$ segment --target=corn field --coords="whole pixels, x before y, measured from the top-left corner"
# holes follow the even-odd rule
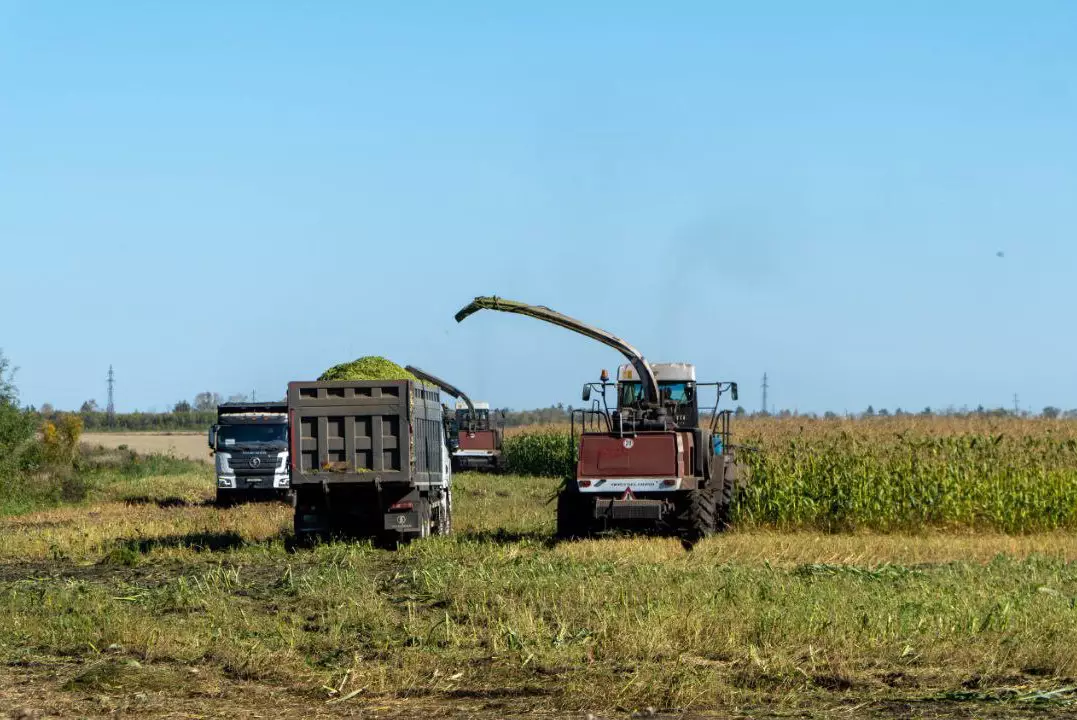
[[[516,474],[563,478],[573,474],[575,465],[575,446],[570,440],[568,427],[560,428],[555,426],[531,429],[520,432],[509,433],[503,440],[502,452],[507,471]]]
[[[862,420],[752,419],[735,425],[740,460],[751,469],[751,481],[734,500],[733,517],[737,526],[788,529],[907,531],[922,528],[992,530],[1014,533],[1077,528],[1077,421],[1006,418],[936,418],[906,417]],[[572,473],[574,456],[566,428],[548,427],[517,431],[505,439],[506,459],[511,472],[561,477]]]

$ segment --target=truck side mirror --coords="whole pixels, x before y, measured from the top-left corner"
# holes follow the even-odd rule
[[[208,435],[208,444],[211,449],[216,449],[217,436],[219,428],[219,425],[214,425],[209,428]]]
[[[588,384],[584,384],[582,391],[581,398],[583,402],[589,402],[591,395],[591,386]]]
[[[731,396],[733,401],[738,401],[738,386],[735,382],[731,384]]]

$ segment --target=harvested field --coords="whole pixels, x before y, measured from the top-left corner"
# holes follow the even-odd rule
[[[90,432],[82,434],[82,443],[87,446],[114,449],[124,446],[140,454],[155,454],[172,455],[179,458],[209,462],[210,456],[205,433],[130,433]]]
[[[879,534],[744,529],[706,540],[689,554],[673,539],[631,536],[567,543],[552,542],[554,480],[526,477],[461,475],[456,486],[456,533],[389,552],[361,542],[336,542],[305,550],[291,547],[290,508],[277,502],[222,509],[211,506],[211,468],[162,463],[167,475],[146,475],[151,460],[135,469],[94,477],[90,502],[0,519],[0,616],[0,709],[26,707],[54,716],[79,716],[444,717],[618,717],[662,715],[689,717],[1069,717],[1077,668],[1070,641],[1077,633],[1077,536],[1063,531],[1018,535],[971,531]]]

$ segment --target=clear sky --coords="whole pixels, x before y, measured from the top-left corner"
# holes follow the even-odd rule
[[[118,409],[160,409],[204,389],[281,396],[288,380],[313,378],[330,364],[371,353],[418,365],[497,405],[521,408],[578,401],[578,386],[620,361],[616,353],[565,331],[522,317],[484,313],[456,326],[451,315],[476,294],[495,294],[551,306],[624,336],[655,360],[695,361],[701,378],[739,381],[747,407],[758,407],[760,377],[768,371],[774,405],[808,411],[985,404],[1077,407],[1074,270],[1077,260],[1077,2],[557,2],[65,2],[0,0],[0,348],[18,365],[23,401],[71,408],[92,397],[104,403],[106,368],[116,366]]]

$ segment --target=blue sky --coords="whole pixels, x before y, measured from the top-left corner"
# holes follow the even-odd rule
[[[312,378],[330,364],[369,353],[417,364],[500,406],[526,407],[576,401],[579,385],[620,360],[614,352],[565,331],[512,315],[479,314],[458,327],[451,315],[474,295],[493,293],[550,306],[625,336],[653,359],[694,361],[702,378],[740,381],[743,405],[758,406],[761,375],[769,372],[773,404],[808,411],[996,405],[1077,407],[1073,274],[1077,261],[1077,7],[1069,2],[304,3],[0,2],[0,348],[17,364],[23,401],[71,408],[92,397],[104,402],[106,368],[115,365],[120,410],[160,408],[204,389],[281,396],[287,380]]]

